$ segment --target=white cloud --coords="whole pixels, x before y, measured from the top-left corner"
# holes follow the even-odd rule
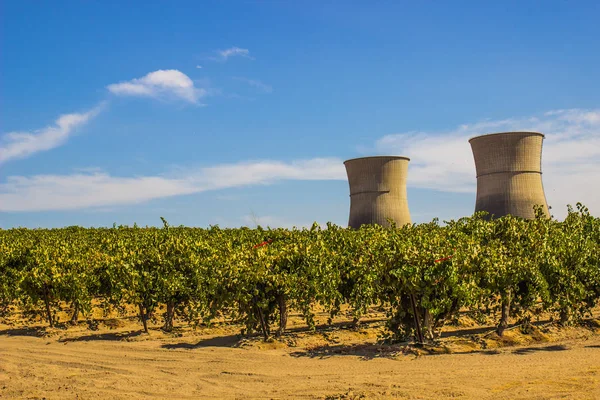
[[[273,90],[272,86],[271,86],[260,81],[241,77],[234,77],[235,80],[241,81],[259,90],[260,91],[267,93],[271,93]]]
[[[84,125],[101,111],[105,104],[101,104],[86,112],[82,113],[74,113],[61,115],[55,122],[55,124],[32,132],[10,132],[4,135],[0,139],[0,164],[11,160],[25,158],[41,151],[46,151],[57,147],[65,143],[72,134],[80,127]]]
[[[81,208],[140,203],[155,198],[194,193],[196,189],[187,181],[175,179],[167,179],[155,176],[130,178],[114,177],[104,173],[95,173],[91,174],[55,175],[38,175],[30,177],[23,177],[15,176],[9,177],[5,183],[0,184],[0,211],[36,211],[77,209]]]
[[[248,49],[241,48],[237,47],[233,47],[223,50],[217,50],[218,57],[210,57],[211,60],[218,61],[227,61],[230,57],[239,56],[251,59],[255,59],[249,55],[251,54]]]
[[[269,184],[281,180],[346,180],[346,175],[342,161],[334,158],[317,158],[308,160],[296,161],[289,163],[277,161],[252,161],[233,164],[227,164],[204,168],[198,176],[191,178],[201,186],[212,189],[219,189],[257,184]]]
[[[179,98],[192,103],[197,104],[200,98],[207,94],[205,89],[195,87],[193,81],[185,74],[177,70],[159,70],[149,73],[143,77],[122,82],[108,85],[107,88],[110,92],[116,95],[125,96],[154,97],[154,98],[171,96]]]
[[[545,134],[542,159],[543,182],[548,202],[553,208],[552,213],[561,219],[566,213],[566,205],[583,202],[597,215],[600,211],[600,185],[595,184],[600,178],[600,110],[589,110],[571,109],[550,111],[541,115],[500,120],[489,120],[467,125],[462,125],[453,130],[442,132],[411,132],[384,136],[376,142],[375,150],[389,154],[405,155],[411,158],[407,186],[450,192],[463,192],[474,193],[476,189],[475,168],[472,154],[468,139],[473,136],[500,131],[537,131]]]
[[[260,184],[267,184],[282,180],[337,180],[346,179],[341,159],[311,159],[287,163],[272,161],[260,161],[220,165],[197,170],[181,171],[174,176],[115,177],[102,172],[78,173],[70,175],[38,175],[29,177],[15,176],[7,178],[6,182],[0,184],[0,212],[30,211],[67,210],[141,203],[148,200],[220,189]]]
[[[600,110],[571,110],[554,110],[536,116],[485,121],[461,126],[445,132],[412,132],[383,136],[370,152],[405,155],[411,158],[408,179],[409,187],[430,189],[447,192],[475,193],[476,183],[474,163],[468,139],[473,136],[500,131],[527,130],[539,131],[546,134],[543,152],[543,182],[548,201],[554,215],[561,219],[566,213],[566,204],[585,203],[596,216],[600,211],[600,187],[597,183],[600,176]],[[284,180],[347,180],[342,160],[334,158],[316,158],[289,162],[262,160],[218,165],[197,169],[181,169],[168,175],[129,177],[116,177],[95,169],[77,171],[70,175],[11,176],[0,184],[0,211],[8,212],[81,209],[133,204],[154,199],[250,185],[265,185]],[[26,155],[61,144],[74,128],[86,122],[97,110],[82,114],[71,114],[58,119],[55,127],[47,128],[34,135],[9,134],[9,144],[0,150],[0,162]],[[288,227],[289,221],[263,218],[264,223]],[[31,137],[42,138],[37,146]]]

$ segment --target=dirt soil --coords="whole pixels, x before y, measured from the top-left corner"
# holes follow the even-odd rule
[[[435,346],[417,348],[408,344],[382,345],[379,335],[383,332],[382,316],[373,314],[365,324],[353,329],[341,323],[332,327],[321,326],[316,332],[305,331],[299,318],[290,318],[291,329],[282,339],[265,343],[258,338],[245,339],[238,337],[239,327],[226,325],[192,330],[183,326],[168,334],[153,326],[149,335],[143,334],[134,318],[108,318],[90,328],[84,321],[73,327],[48,329],[41,324],[24,324],[20,321],[0,320],[0,399],[372,399],[389,398],[410,399],[600,399],[600,319],[590,319],[584,326],[560,329],[550,324],[540,324],[532,330],[524,331],[518,327],[507,331],[503,338],[497,337],[491,327],[468,326],[468,321],[445,330],[442,340]]]

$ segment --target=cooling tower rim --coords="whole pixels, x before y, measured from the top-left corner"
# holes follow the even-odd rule
[[[507,132],[498,132],[486,134],[484,134],[472,137],[468,140],[469,143],[474,140],[486,137],[498,135],[517,134],[522,134],[537,135],[543,137],[541,138],[545,138],[545,136],[543,133],[534,131],[509,131]]]
[[[405,160],[410,161],[410,158],[403,156],[369,156],[365,157],[360,157],[349,159],[343,162],[345,164],[349,162],[360,160],[373,159],[384,158],[392,160]]]

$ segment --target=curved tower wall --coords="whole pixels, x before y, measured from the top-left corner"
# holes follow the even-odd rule
[[[496,217],[500,217],[508,214],[532,220],[535,216],[533,205],[543,205],[546,216],[550,216],[542,183],[541,159],[543,134],[535,132],[506,132],[478,136],[469,140],[474,156],[477,178],[477,191],[475,211],[486,211]]]
[[[406,190],[406,180],[408,168],[409,158],[392,156],[377,156],[352,159],[344,162],[348,178],[350,190],[350,206],[349,227],[358,228],[364,224],[378,224],[384,226],[389,226],[387,219],[391,218],[399,226],[411,223]]]

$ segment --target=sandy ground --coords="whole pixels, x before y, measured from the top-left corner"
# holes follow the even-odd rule
[[[509,331],[504,339],[488,339],[482,347],[482,329],[465,329],[450,332],[441,347],[427,351],[400,345],[382,345],[377,343],[377,323],[356,330],[334,329],[313,333],[292,330],[282,341],[264,343],[259,340],[239,340],[234,326],[164,334],[156,326],[149,335],[141,334],[134,320],[99,327],[95,332],[84,326],[50,330],[39,327],[19,327],[0,324],[0,399],[267,399],[357,399],[362,398],[441,399],[446,398],[493,399],[600,399],[600,328],[548,329],[525,335],[516,329]]]

